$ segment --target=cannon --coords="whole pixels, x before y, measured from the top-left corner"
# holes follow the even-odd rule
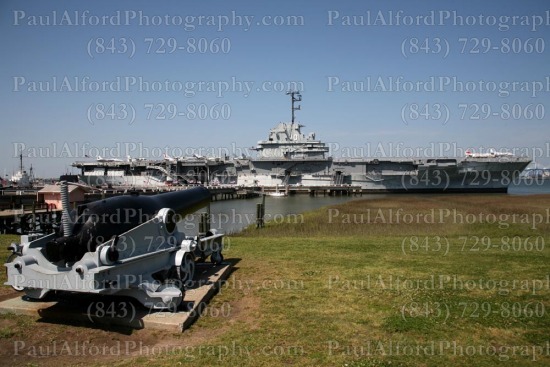
[[[4,284],[23,291],[29,299],[44,299],[51,291],[124,296],[132,297],[148,308],[176,310],[182,302],[185,290],[193,281],[196,258],[203,260],[209,257],[212,263],[217,265],[223,262],[222,247],[224,235],[212,230],[193,236],[187,236],[178,230],[177,221],[209,203],[212,194],[206,189],[201,187],[149,196],[144,196],[134,193],[96,201],[80,206],[69,214],[67,189],[63,184],[61,190],[63,205],[62,229],[55,234],[22,236],[21,244],[13,244],[9,247],[13,252],[6,264],[8,281]]]

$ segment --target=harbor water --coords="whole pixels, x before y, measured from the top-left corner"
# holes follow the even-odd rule
[[[539,177],[537,178],[526,178],[521,180],[517,182],[512,183],[508,188],[508,194],[513,195],[518,195],[541,194],[550,194],[550,178],[545,178]]]
[[[295,195],[284,197],[265,197],[265,222],[271,221],[276,223],[285,221],[296,222],[302,219],[301,215],[308,211],[353,200],[361,200],[378,199],[395,195],[399,196],[409,194],[370,194],[361,196],[321,196]],[[249,226],[256,226],[256,205],[262,202],[262,197],[251,199],[218,201],[210,204],[211,222],[211,227],[227,234],[236,233]],[[519,195],[550,194],[550,179],[526,179],[509,185],[508,194],[485,194],[488,195]],[[198,227],[198,216],[189,216],[187,221],[180,222],[179,229],[190,235],[195,234]],[[438,195],[436,194],[410,194],[421,197],[427,195]]]
[[[334,197],[330,196],[324,197],[313,197],[306,195],[295,195],[284,197],[265,197],[265,221],[282,222],[287,220],[292,221],[300,221],[302,213],[317,209],[321,207],[332,205],[352,200],[383,197],[383,195],[343,196]],[[211,227],[218,230],[223,233],[228,234],[239,232],[246,227],[256,224],[256,207],[258,203],[262,203],[263,197],[249,199],[217,201],[210,204],[210,211]],[[187,223],[185,220],[179,223],[178,228],[186,233],[190,235],[194,233],[198,227],[198,215],[189,216]]]

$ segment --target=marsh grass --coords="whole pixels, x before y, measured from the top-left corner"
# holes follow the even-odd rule
[[[303,345],[304,354],[286,355],[286,359],[272,356],[257,356],[266,366],[290,362],[295,364],[368,366],[397,365],[411,366],[422,365],[531,365],[533,361],[527,356],[506,348],[514,346],[529,346],[538,349],[542,355],[530,355],[540,363],[550,362],[549,356],[542,351],[548,345],[550,325],[550,289],[546,286],[550,270],[550,227],[548,223],[550,196],[462,195],[439,196],[395,196],[373,200],[357,200],[304,214],[303,221],[271,224],[262,229],[249,228],[233,238],[230,252],[243,259],[241,267],[262,263],[268,265],[245,276],[258,281],[279,277],[289,283],[303,281],[301,289],[259,290],[253,292],[260,296],[260,330],[242,330],[249,336],[253,332],[256,344],[277,344]],[[430,346],[452,346],[456,348],[435,349],[434,355],[417,351]],[[543,289],[534,291],[533,281],[544,285]],[[539,249],[534,249],[534,238],[539,241]],[[240,279],[242,274],[236,272],[233,277]]]
[[[500,236],[503,230],[508,229],[506,233],[518,235],[529,235],[535,233],[550,233],[548,197],[543,195],[523,196],[495,195],[468,195],[396,195],[379,199],[355,200],[290,218],[285,223],[279,224],[267,223],[266,227],[259,232],[252,226],[243,231],[239,236],[272,237],[296,237],[404,235],[443,235],[463,233]]]

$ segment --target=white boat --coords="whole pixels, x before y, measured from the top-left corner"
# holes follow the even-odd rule
[[[28,188],[32,187],[32,165],[31,168],[31,175],[30,175],[24,170],[23,163],[23,156],[21,152],[19,156],[20,162],[20,166],[19,171],[12,175],[11,180],[10,180],[13,184],[19,188]]]
[[[274,192],[269,192],[265,194],[272,197],[283,197],[287,196],[286,192],[284,191],[279,191],[279,188],[277,184],[276,189],[276,191]]]

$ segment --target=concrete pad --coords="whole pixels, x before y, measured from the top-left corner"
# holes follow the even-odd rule
[[[230,263],[225,262],[217,267],[208,263],[196,265],[195,279],[194,283],[185,293],[184,299],[177,312],[150,310],[129,297],[105,296],[86,294],[65,294],[41,301],[29,300],[24,296],[20,296],[0,302],[0,314],[11,313],[41,317],[42,321],[75,322],[100,326],[117,326],[140,329],[145,328],[157,329],[181,332],[190,326],[201,314],[209,301],[217,292],[221,284],[230,274],[232,267]]]

